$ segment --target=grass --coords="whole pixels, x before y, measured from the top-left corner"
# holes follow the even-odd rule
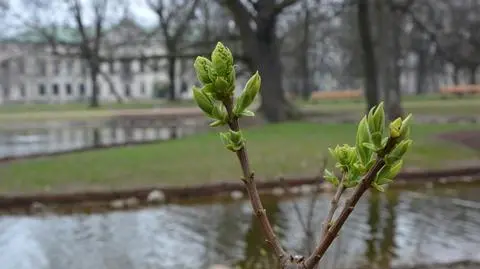
[[[16,191],[61,190],[81,189],[101,187],[114,188],[160,184],[188,185],[223,180],[236,180],[241,173],[235,155],[224,149],[217,134],[212,132],[182,139],[159,143],[154,145],[129,147],[88,152],[5,164],[0,166],[0,192]],[[287,123],[253,128],[246,131],[249,152],[253,168],[261,178],[282,175],[310,175],[318,173],[324,155],[328,152],[327,147],[342,143],[350,143],[354,141],[355,126],[351,124],[334,124]],[[406,158],[406,165],[418,167],[443,167],[451,160],[463,160],[480,159],[478,152],[458,145],[434,139],[435,134],[447,131],[480,128],[479,126],[447,125],[415,125],[413,131],[414,147]]]
[[[164,100],[150,100],[148,101],[131,101],[127,103],[108,103],[102,104],[97,108],[89,108],[87,103],[48,104],[4,104],[0,105],[0,121],[36,120],[61,119],[87,119],[91,117],[110,117],[121,111],[125,112],[125,110],[149,110],[153,108],[191,107],[193,107],[194,102],[189,100],[174,102],[168,102]]]
[[[87,104],[81,103],[57,104],[31,104],[17,105],[7,104],[0,105],[0,122],[43,120],[105,118],[111,117],[119,113],[119,111],[131,110],[151,112],[151,108],[189,107],[193,107],[194,102],[190,100],[181,101],[174,103],[167,102],[163,100],[151,100],[149,101],[132,101],[124,104],[112,103],[103,104],[98,108],[88,108]],[[477,96],[442,100],[438,95],[410,96],[404,98],[403,105],[406,111],[419,115],[480,115],[480,97]],[[297,102],[298,106],[305,109],[328,113],[365,113],[365,104],[363,99],[355,101],[349,100],[322,100],[306,102],[302,101]]]
[[[480,98],[474,98],[452,99],[445,100],[437,99],[429,99],[408,99],[402,102],[403,107],[407,113],[412,113],[416,115],[480,115]],[[346,101],[319,101],[315,103],[309,102],[303,103],[303,107],[317,111],[328,113],[365,113],[365,103],[362,101]]]

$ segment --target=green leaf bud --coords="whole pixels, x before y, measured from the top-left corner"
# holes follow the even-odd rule
[[[400,134],[402,138],[408,138],[410,133],[410,123],[412,116],[412,114],[409,114],[403,121],[400,130]]]
[[[232,67],[233,65],[233,57],[231,51],[220,42],[219,41],[216,45],[215,49],[213,51],[211,56],[212,62],[213,67],[218,75],[224,77],[228,77],[231,65]]]
[[[324,171],[324,177],[326,181],[334,185],[334,186],[338,186],[339,184],[339,180],[335,175],[334,173],[326,169]]]
[[[376,106],[371,109],[367,118],[368,120],[368,124],[369,130],[372,134],[377,132],[383,135],[385,123],[385,115],[383,102],[381,102]]]
[[[371,186],[375,189],[380,192],[384,192],[385,190],[383,187],[374,182],[372,182]]]
[[[196,72],[198,80],[203,84],[207,84],[213,82],[210,78],[209,73],[211,72],[212,66],[212,62],[206,58],[201,56],[198,56],[195,61],[194,64],[194,68]]]
[[[255,113],[249,110],[245,109],[240,115],[241,116],[251,117],[255,116]]]
[[[239,116],[242,112],[252,104],[260,89],[261,83],[261,78],[258,72],[258,70],[247,82],[243,91],[241,95],[238,97],[233,110],[235,115]]]
[[[210,127],[216,127],[221,126],[225,124],[225,122],[220,120],[216,120],[209,124]]]
[[[360,160],[362,164],[366,165],[370,159],[373,151],[363,145],[363,143],[369,143],[370,141],[369,132],[368,130],[367,119],[365,115],[360,122],[357,129],[356,140],[356,150]]]
[[[398,161],[403,157],[406,152],[410,147],[412,143],[412,140],[408,139],[406,140],[404,140],[397,144],[391,152],[386,156],[385,161],[388,164],[386,165],[390,165]]]
[[[393,181],[393,180],[401,170],[403,163],[402,159],[390,165],[384,165],[377,174],[376,180],[375,180],[378,185],[382,185],[387,184]]]
[[[228,113],[224,105],[220,103],[215,103],[214,107],[212,111],[212,118],[219,120],[225,123],[228,121]]]
[[[390,137],[395,138],[399,137],[401,135],[400,130],[400,129],[402,126],[402,121],[400,117],[390,123],[389,127],[390,133]]]
[[[212,117],[212,112],[214,109],[215,103],[212,97],[207,93],[203,90],[193,86],[193,95],[194,99],[201,110],[206,114],[211,117]]]

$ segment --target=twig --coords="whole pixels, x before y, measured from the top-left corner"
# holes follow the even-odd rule
[[[338,218],[327,232],[321,243],[317,247],[314,252],[305,262],[304,267],[308,269],[314,268],[323,256],[333,241],[337,236],[338,232],[346,221],[361,197],[369,188],[379,170],[383,167],[385,163],[383,158],[379,157],[374,165],[364,177],[359,185],[355,188],[354,192],[350,198],[346,202],[344,207],[341,212],[340,216]]]
[[[343,183],[344,181],[344,176],[343,176],[337,188],[337,190],[334,196],[331,201],[331,205],[328,213],[323,223],[322,234],[321,238],[322,240],[326,237],[327,233],[330,228],[332,223],[331,223],[335,212],[338,206],[339,201],[341,196],[345,190],[345,187]]]
[[[254,213],[259,220],[267,242],[271,245],[276,255],[279,259],[282,265],[286,264],[289,259],[287,252],[282,247],[267,217],[266,212],[262,204],[254,179],[254,173],[251,171],[246,147],[245,146],[236,152],[242,170],[243,176],[242,180],[245,184],[254,212]],[[238,118],[233,115],[232,108],[232,101],[224,103],[230,119],[229,126],[232,131],[239,131],[239,125]]]

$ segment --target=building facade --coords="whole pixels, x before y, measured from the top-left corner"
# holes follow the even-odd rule
[[[1,65],[0,80],[1,91],[0,102],[5,103],[56,103],[79,102],[87,100],[92,95],[92,87],[88,62],[78,56],[79,44],[79,37],[74,33],[75,29],[69,29],[63,33],[55,34],[59,41],[54,55],[51,43],[47,42],[37,33],[28,32],[1,42],[0,47],[0,61]],[[165,55],[165,50],[161,39],[138,26],[131,20],[125,19],[107,31],[105,35],[101,50],[102,57],[114,60],[102,61],[100,68],[101,72],[98,78],[99,92],[98,97],[100,102],[115,102],[120,96],[124,101],[133,100],[147,100],[164,96],[168,94],[169,82],[167,74],[167,61],[162,58],[150,58],[151,55]],[[189,98],[187,87],[196,82],[193,72],[185,72],[191,68],[191,59],[177,61],[176,93],[181,98]]]

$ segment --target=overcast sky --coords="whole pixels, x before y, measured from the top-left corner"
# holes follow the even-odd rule
[[[30,16],[34,15],[33,11],[30,7],[30,10],[23,5],[21,0],[9,0],[9,6],[10,8],[7,16],[2,16],[0,23],[2,26],[0,29],[4,29],[5,32],[13,33],[21,26],[20,20],[28,20]],[[129,4],[129,11],[138,23],[145,26],[153,26],[157,24],[157,18],[155,13],[150,9],[146,3],[146,0],[128,0]],[[91,17],[89,13],[91,13],[90,2],[96,0],[81,0],[85,5],[85,21],[88,22]],[[67,11],[54,8],[56,13],[54,18],[63,18],[62,13],[67,16]],[[47,20],[51,19],[51,10],[43,14],[36,14]],[[117,2],[121,2],[121,0],[111,0],[110,4]],[[118,13],[123,12],[123,8],[118,8]],[[0,0],[1,1],[8,1],[6,0]],[[30,0],[23,0],[28,1]]]

